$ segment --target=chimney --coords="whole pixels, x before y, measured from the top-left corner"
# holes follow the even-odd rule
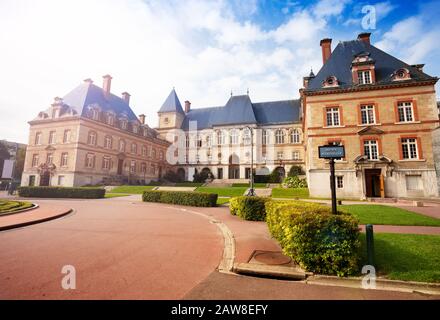
[[[89,84],[93,84],[93,80],[89,78],[85,79],[84,78],[84,82]]]
[[[324,65],[329,58],[330,58],[331,54],[331,45],[332,39],[327,38],[320,40],[320,45],[322,49],[322,53],[323,63]]]
[[[103,89],[106,94],[109,94],[110,92],[111,86],[111,82],[112,78],[109,74],[103,76]]]
[[[122,95],[122,99],[129,105],[130,100],[130,96],[132,96],[127,92],[123,92]]]
[[[140,122],[143,124],[145,124],[145,116],[146,115],[142,114],[140,115],[139,116]]]
[[[359,40],[363,41],[369,45],[370,45],[370,39],[371,33],[360,33],[358,36],[358,40]]]
[[[185,113],[186,113],[190,112],[191,102],[189,101],[185,101]]]

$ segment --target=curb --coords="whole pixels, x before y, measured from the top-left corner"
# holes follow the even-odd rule
[[[376,278],[376,288],[367,289],[365,290],[381,290],[405,292],[418,292],[433,295],[440,295],[440,284],[409,281],[393,280]],[[331,286],[338,286],[365,289],[362,286],[362,277],[351,277],[343,278],[335,276],[314,275],[307,278],[305,282],[309,284]]]
[[[305,280],[308,275],[304,272],[291,267],[271,265],[243,263],[235,263],[232,271],[239,274],[264,277],[271,278],[283,279],[298,280]]]
[[[11,215],[25,212],[33,210],[39,208],[39,205],[37,204],[32,203],[33,206],[31,207],[19,210],[8,213],[0,214],[0,217],[4,216],[8,216]]]
[[[52,220],[65,216],[73,212],[73,209],[69,209],[69,210],[53,216],[47,217],[40,219],[14,224],[6,226],[2,226],[0,227],[0,231],[4,231],[23,227],[31,225],[49,221]]]

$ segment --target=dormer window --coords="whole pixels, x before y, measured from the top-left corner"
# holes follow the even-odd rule
[[[127,128],[127,120],[123,119],[120,123],[121,129],[126,130]]]
[[[339,83],[336,77],[334,76],[329,76],[323,83],[323,87],[335,87],[339,86]]]
[[[358,71],[358,78],[359,84],[370,84],[372,83],[371,78],[371,74],[370,70],[365,70],[367,71]]]
[[[95,108],[94,107],[91,111],[91,116],[93,120],[99,120],[99,110]]]
[[[133,125],[133,133],[137,134],[138,132],[138,126],[134,124]]]
[[[396,70],[393,74],[393,81],[399,81],[411,79],[411,76],[409,70],[405,68],[403,68]]]
[[[107,116],[106,120],[107,124],[113,126],[114,124],[114,114],[110,113],[108,113]]]

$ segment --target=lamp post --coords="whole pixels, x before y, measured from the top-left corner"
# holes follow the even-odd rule
[[[245,128],[248,130],[249,130],[250,134],[251,144],[251,159],[250,178],[250,186],[247,196],[256,196],[254,189],[254,184],[253,165],[253,133],[252,128],[249,127],[249,126]]]

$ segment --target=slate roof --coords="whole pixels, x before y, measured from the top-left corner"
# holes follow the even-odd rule
[[[306,91],[323,90],[333,90],[336,88],[323,88],[321,84],[330,76],[335,76],[339,82],[339,88],[347,88],[358,85],[352,82],[351,64],[354,57],[362,53],[369,53],[371,58],[375,61],[376,84],[388,84],[392,83],[392,74],[397,70],[401,68],[409,69],[412,79],[407,81],[413,81],[432,80],[437,78],[432,77],[412,66],[388,54],[374,46],[361,40],[348,41],[340,42],[333,51],[330,57],[315,77],[310,79],[308,87]]]
[[[105,94],[103,89],[91,83],[84,82],[86,83],[81,84],[63,97],[63,103],[76,111],[80,116],[86,116],[88,109],[87,107],[91,105],[96,104],[100,106],[104,112],[109,111],[114,111],[117,115],[126,114],[129,120],[138,120],[136,116],[128,104],[121,98],[113,94]]]
[[[228,101],[225,106],[220,107],[200,108],[191,109],[185,116],[182,126],[182,130],[188,130],[190,121],[197,121],[197,129],[200,130],[217,126],[252,124],[268,125],[271,124],[280,124],[298,122],[299,118],[300,103],[299,100],[291,100],[256,103],[252,103],[248,95],[242,95],[238,96],[232,96]]]
[[[159,113],[164,112],[176,112],[184,114],[181,104],[174,89],[173,89],[163,104],[159,111]]]

